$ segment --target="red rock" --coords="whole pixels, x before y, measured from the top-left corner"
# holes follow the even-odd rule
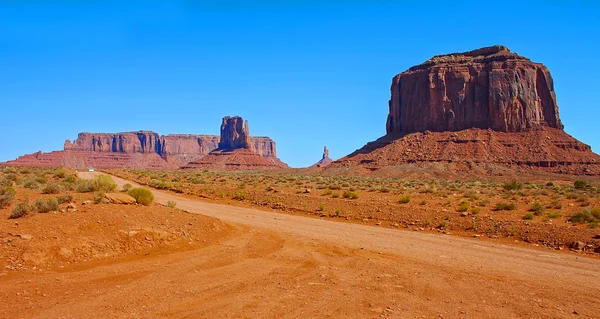
[[[590,147],[565,133],[560,119],[551,77],[546,67],[511,52],[504,46],[496,46],[463,53],[437,56],[420,65],[411,68],[393,78],[387,123],[387,135],[343,158],[331,164],[328,169],[359,167],[369,172],[382,171],[393,173],[402,171],[401,167],[408,165],[415,167],[434,167],[439,171],[462,170],[474,175],[476,171],[486,174],[499,168],[513,168],[519,171],[532,169],[555,173],[582,175],[600,175],[600,156],[591,152]],[[392,171],[389,167],[399,168]]]
[[[218,148],[219,136],[208,135],[175,134],[162,136],[150,131],[138,131],[140,132],[108,133],[80,133],[74,142],[65,141],[64,146],[65,150],[46,153],[39,152],[22,156],[13,161],[8,161],[5,165],[34,166],[59,166],[73,168],[119,168],[176,169],[199,159]],[[259,155],[267,158],[269,162],[285,166],[276,156],[276,143],[268,137],[249,137],[249,147]]]
[[[312,165],[311,168],[322,167],[326,167],[330,165],[333,161],[330,157],[329,159],[329,151],[327,147],[325,145],[323,155],[322,154],[322,159],[318,162]]]
[[[245,149],[250,149],[250,137],[248,125],[248,121],[244,121],[242,117],[237,116],[231,117],[228,116],[223,118],[221,128],[221,132],[219,144],[219,149],[222,150]]]
[[[552,77],[546,67],[514,53],[504,46],[495,46],[467,52],[437,56],[394,77],[392,82],[386,133],[408,133],[430,131],[438,132],[449,131],[458,131],[472,128],[491,129],[504,132],[519,132],[542,126],[560,129],[564,128],[559,118]]]
[[[260,155],[251,149],[251,142],[249,136],[249,131],[248,122],[243,120],[240,116],[222,118],[221,133],[218,149],[212,151],[207,155],[182,167],[185,169],[204,169],[227,170],[273,169],[287,167],[287,165],[275,157],[270,157],[266,158]]]

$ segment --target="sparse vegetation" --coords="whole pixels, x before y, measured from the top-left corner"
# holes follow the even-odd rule
[[[349,199],[357,199],[359,198],[359,194],[355,192],[350,191],[346,191],[343,193],[343,197]]]
[[[73,202],[74,198],[72,194],[68,193],[64,194],[66,195],[57,196],[57,200],[59,204],[68,203]]]
[[[24,201],[17,203],[17,204],[13,209],[10,216],[9,215],[9,219],[15,219],[23,217],[29,214],[29,213],[31,209],[30,205],[28,201]]]
[[[171,208],[176,208],[177,204],[175,201],[168,201],[167,204],[168,207]]]
[[[123,185],[121,191],[124,192],[129,192],[132,188],[133,190],[133,186],[130,184],[128,183]]]
[[[534,214],[530,213],[528,213],[524,215],[523,218],[525,220],[533,220],[534,218]]]
[[[56,198],[50,197],[52,198],[38,198],[32,205],[32,209],[34,212],[41,213],[47,213],[52,211],[56,211],[58,208],[58,202]]]
[[[401,196],[398,201],[401,204],[406,204],[410,202],[411,198],[409,195],[403,195],[405,196]]]
[[[244,200],[248,197],[247,196],[244,192],[236,192],[233,197],[233,199],[238,200]]]
[[[516,210],[517,207],[515,203],[498,202],[496,205],[495,210],[498,211],[507,211]]]
[[[503,188],[506,190],[511,191],[515,190],[513,191],[521,190],[523,187],[523,185],[519,182],[515,180],[514,181],[506,182],[503,184]]]
[[[578,180],[574,182],[574,188],[578,190],[584,190],[590,187],[590,186],[586,181]]]
[[[42,193],[45,194],[59,194],[61,190],[61,186],[57,183],[53,182],[51,182],[47,184],[42,188]]]
[[[135,199],[136,199],[137,203],[147,206],[151,204],[154,199],[154,196],[150,190],[142,188],[133,188],[127,193],[131,196]]]
[[[532,212],[537,216],[539,216],[544,213],[545,209],[545,206],[541,203],[537,201],[533,203],[529,209],[530,212]]]
[[[0,186],[0,209],[2,209],[10,206],[11,203],[14,198],[16,193],[14,189],[12,187]]]

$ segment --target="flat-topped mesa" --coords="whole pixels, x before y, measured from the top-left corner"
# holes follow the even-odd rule
[[[547,68],[515,53],[503,46],[493,46],[466,52],[435,56],[424,63],[413,67],[393,78],[386,129],[387,133],[391,135],[430,131],[438,132],[449,131],[459,131],[472,128],[490,129],[503,132],[521,132],[541,127],[563,129],[558,112],[552,78]]]
[[[72,143],[67,139],[64,144],[64,150],[90,151],[95,152],[135,153],[155,153],[160,155],[164,153],[165,143],[163,137],[156,133],[151,131],[140,131],[136,132],[128,132],[112,134],[100,133],[79,133],[77,139]]]
[[[220,136],[219,149],[222,150],[245,149],[251,149],[249,128],[248,127],[248,121],[244,121],[242,117],[238,116],[230,117],[228,116],[223,118],[221,127]]]

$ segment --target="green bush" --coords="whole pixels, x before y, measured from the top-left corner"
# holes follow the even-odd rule
[[[40,187],[36,180],[34,178],[28,177],[26,178],[25,178],[21,181],[22,185],[24,188],[33,189],[37,189]]]
[[[338,193],[333,193],[332,196],[332,198],[339,198],[340,196],[340,194]]]
[[[171,208],[176,208],[177,203],[174,201],[168,201],[167,204],[168,207]]]
[[[133,190],[133,186],[131,184],[127,183],[128,184],[124,184],[122,188],[122,192],[129,192],[132,188]]]
[[[99,176],[98,175],[97,182],[98,186],[98,190],[106,192],[112,192],[116,190],[117,186],[112,177],[108,175],[103,174]]]
[[[521,190],[523,187],[523,185],[519,182],[515,180],[514,181],[506,182],[503,184],[503,188],[510,191],[513,190]]]
[[[409,195],[405,195],[400,197],[398,202],[401,204],[406,204],[410,202],[411,198]]]
[[[349,191],[345,191],[343,194],[344,199],[345,198],[352,199],[357,199],[359,198],[359,194],[356,192]]]
[[[325,189],[322,195],[325,196],[332,195],[333,191],[331,189],[327,188],[328,189]]]
[[[470,206],[471,205],[467,202],[462,202],[464,203],[461,203],[459,207],[457,209],[458,212],[465,212],[469,210]]]
[[[590,210],[589,208],[585,208],[582,212],[579,212],[572,215],[569,220],[574,223],[597,223],[600,219],[600,210],[598,209]]]
[[[514,210],[517,208],[515,203],[498,202],[496,205],[495,210],[500,211],[507,211]]]
[[[73,201],[74,199],[72,194],[68,193],[65,193],[67,194],[61,196],[57,196],[57,200],[59,204],[68,203],[74,202]]]
[[[533,220],[534,218],[534,214],[530,213],[528,213],[522,217],[524,218],[522,219],[527,220]]]
[[[151,191],[148,190],[143,188],[133,188],[127,193],[131,196],[136,199],[136,200],[139,204],[146,205],[146,206],[151,204],[154,199],[154,196]]]
[[[71,174],[67,176],[63,179],[63,182],[68,183],[75,183],[77,181],[77,177],[78,176]]]
[[[233,199],[238,200],[245,200],[247,196],[245,193],[241,192],[236,192],[233,197]]]
[[[42,192],[44,194],[56,194],[60,193],[61,189],[61,187],[58,183],[52,182],[47,184],[43,187]]]
[[[58,208],[58,202],[56,198],[40,198],[36,200],[32,206],[33,210],[38,213],[45,213],[53,211],[56,211]]]
[[[6,208],[6,207],[10,206],[10,205],[16,194],[15,190],[13,188],[9,187],[0,187],[0,209]]]
[[[93,198],[95,203],[97,204],[102,203],[105,199],[106,193],[102,191],[99,191],[94,193],[94,198]]]
[[[28,215],[31,209],[29,203],[26,201],[22,201],[17,204],[13,209],[11,215],[10,214],[9,219],[16,219]]]
[[[589,186],[590,185],[586,182],[584,181],[578,180],[574,182],[574,185],[575,189],[580,190],[584,190],[588,188]]]
[[[559,218],[561,217],[561,213],[559,212],[550,212],[548,215],[548,217],[554,219]]]
[[[534,213],[537,216],[541,215],[545,210],[545,208],[543,204],[537,201],[533,203],[529,209],[529,211]]]

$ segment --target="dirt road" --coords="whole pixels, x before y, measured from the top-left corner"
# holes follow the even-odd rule
[[[12,318],[310,318],[314,317],[463,318],[600,318],[600,260],[568,253],[499,244],[489,241],[382,228],[322,220],[202,202],[159,191],[153,191],[158,202],[177,201],[177,207],[187,211],[216,217],[235,226],[233,234],[219,244],[193,251],[146,257],[84,269],[11,278],[0,282],[0,287],[7,297],[22,290],[35,289],[39,292],[25,304],[8,303],[17,309],[0,311],[0,315],[10,313]],[[88,178],[97,174],[85,172],[79,177]],[[115,177],[119,186],[128,182]]]

